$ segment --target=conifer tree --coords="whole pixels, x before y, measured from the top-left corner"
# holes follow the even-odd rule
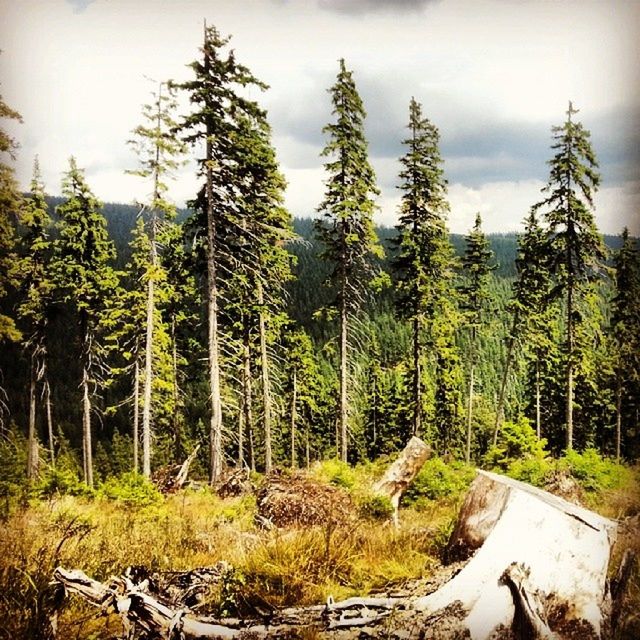
[[[570,101],[567,113],[567,118],[563,125],[553,127],[553,149],[556,153],[549,162],[550,168],[549,180],[543,191],[548,194],[535,208],[542,208],[550,237],[549,248],[551,258],[550,267],[556,279],[556,292],[565,294],[566,314],[566,446],[569,451],[573,446],[574,372],[576,363],[575,340],[575,326],[577,318],[576,297],[580,295],[580,284],[595,279],[604,253],[604,245],[596,227],[593,215],[593,196],[600,182],[596,157],[590,143],[590,133],[573,118],[577,112]]]
[[[69,170],[64,176],[62,191],[65,201],[56,210],[60,219],[59,236],[54,244],[54,263],[52,268],[58,288],[59,298],[70,305],[76,316],[80,328],[82,377],[83,475],[85,482],[93,487],[92,441],[91,424],[92,399],[99,385],[104,365],[99,335],[109,299],[113,297],[118,285],[117,274],[110,265],[115,257],[114,246],[108,235],[105,219],[101,212],[101,205],[89,188],[82,172],[77,166],[75,159],[71,157]]]
[[[24,325],[25,347],[29,355],[30,371],[27,477],[31,478],[35,475],[38,459],[37,427],[36,414],[38,385],[42,383],[45,396],[48,431],[48,443],[51,462],[55,461],[51,415],[49,383],[47,373],[47,350],[46,335],[54,285],[50,271],[50,244],[49,236],[51,224],[37,157],[34,162],[33,176],[29,196],[25,203],[22,219],[22,223],[26,229],[22,239],[23,254],[21,267],[24,298],[18,310],[19,315]]]
[[[473,400],[475,381],[474,377],[477,358],[477,347],[478,335],[486,308],[488,296],[488,282],[490,271],[496,267],[489,264],[493,256],[489,242],[481,228],[481,217],[478,213],[472,230],[466,238],[466,246],[463,261],[463,283],[460,289],[462,298],[462,308],[465,312],[467,325],[470,329],[468,402],[467,409],[467,431],[465,455],[466,462],[470,463],[473,407]]]
[[[446,221],[449,206],[446,197],[446,188],[439,149],[439,134],[437,129],[422,113],[421,105],[412,98],[409,109],[409,123],[410,137],[402,141],[408,150],[400,161],[402,165],[400,188],[403,192],[397,243],[399,250],[393,264],[398,276],[398,294],[396,305],[401,314],[410,319],[413,333],[413,431],[417,436],[421,431],[422,413],[421,354],[424,341],[422,336],[423,330],[427,329],[427,342],[433,347],[432,327],[438,307],[452,274],[452,250],[449,242]]]
[[[526,343],[531,336],[539,336],[549,321],[549,311],[551,307],[549,300],[552,285],[547,256],[548,240],[546,232],[540,225],[535,209],[532,209],[525,221],[525,232],[518,236],[518,250],[516,258],[517,278],[513,286],[513,295],[509,305],[509,311],[511,315],[511,327],[507,339],[507,350],[504,361],[496,414],[496,420],[493,441],[495,447],[503,415],[508,375],[513,362],[516,343]],[[535,394],[536,398],[536,434],[541,437],[540,391],[539,370],[541,353],[534,349],[534,358],[536,370]]]
[[[4,304],[10,291],[18,286],[19,278],[17,257],[15,251],[16,238],[15,231],[22,205],[20,193],[10,162],[15,159],[16,141],[0,127],[0,267],[0,314],[0,343],[18,341],[21,337],[14,318],[5,311]],[[8,106],[0,96],[0,120],[8,119],[23,122],[20,114]],[[0,429],[4,429],[4,419],[6,411],[5,395],[0,376]]]
[[[615,346],[614,366],[616,419],[615,440],[616,459],[620,460],[622,454],[624,405],[633,403],[638,404],[637,400],[640,389],[640,252],[635,241],[630,237],[627,227],[622,232],[622,245],[614,258],[615,280],[615,293],[612,303],[611,327]]]
[[[135,138],[129,142],[135,147],[140,160],[140,169],[132,173],[152,182],[152,190],[149,203],[143,209],[148,209],[147,223],[144,230],[148,236],[149,255],[142,281],[146,283],[146,298],[144,378],[143,417],[142,426],[143,460],[143,475],[150,478],[151,470],[152,392],[154,373],[154,325],[163,322],[157,303],[156,282],[161,279],[166,280],[159,254],[159,245],[163,246],[163,238],[166,234],[166,223],[172,221],[177,213],[175,207],[166,197],[168,186],[165,180],[179,164],[177,157],[185,151],[184,144],[176,136],[174,132],[176,125],[172,115],[176,107],[176,102],[163,83],[159,84],[153,103],[143,106],[144,124],[140,125],[133,131]]]
[[[338,417],[338,429],[340,441],[340,458],[346,462],[348,450],[348,400],[349,328],[350,317],[363,301],[367,285],[375,278],[371,259],[383,257],[383,251],[375,233],[373,224],[374,198],[378,193],[374,171],[368,160],[367,143],[364,132],[365,109],[356,88],[351,71],[347,69],[342,58],[339,63],[340,67],[336,82],[330,90],[335,121],[323,128],[329,139],[321,154],[329,159],[324,166],[329,176],[326,185],[325,197],[317,209],[324,216],[317,221],[316,230],[325,248],[320,256],[332,264],[332,271],[329,279],[334,289],[334,307],[338,311],[340,338],[340,391]]]
[[[205,24],[202,60],[191,63],[196,79],[175,86],[188,92],[194,110],[182,122],[179,129],[184,135],[185,141],[191,144],[204,143],[205,155],[199,160],[200,174],[204,179],[204,186],[192,204],[196,211],[196,216],[191,223],[192,228],[206,230],[206,245],[205,249],[207,269],[206,298],[207,302],[209,375],[211,410],[210,437],[210,479],[212,483],[218,480],[222,470],[223,432],[220,371],[221,331],[219,324],[219,296],[220,263],[224,252],[222,238],[233,221],[237,186],[232,135],[239,116],[259,117],[261,112],[256,103],[242,96],[239,90],[244,87],[266,88],[251,73],[248,68],[238,63],[233,52],[227,49],[229,38],[222,37],[215,27],[209,27]]]

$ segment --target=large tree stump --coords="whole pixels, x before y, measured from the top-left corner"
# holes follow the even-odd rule
[[[187,609],[178,609],[150,596],[146,583],[135,584],[127,577],[114,579],[107,586],[92,580],[81,572],[57,569],[53,578],[70,592],[78,594],[95,605],[119,612],[125,623],[144,630],[149,638],[182,638],[189,640],[216,638],[302,638],[304,629],[313,628],[319,637],[344,640],[374,638],[405,640],[467,638],[478,640],[554,638],[558,640],[602,638],[610,605],[606,577],[611,547],[616,529],[615,523],[548,493],[499,475],[479,471],[461,510],[460,521],[452,536],[451,548],[475,554],[453,578],[433,593],[410,597],[353,598],[337,603],[276,611],[263,619],[198,619]]]
[[[417,475],[432,451],[419,437],[413,436],[402,451],[400,455],[386,471],[380,480],[375,483],[373,487],[374,493],[389,498],[394,508],[394,522],[397,527],[399,505],[402,495]]]

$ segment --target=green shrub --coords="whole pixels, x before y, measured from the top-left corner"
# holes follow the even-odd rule
[[[142,476],[133,472],[128,472],[116,477],[110,477],[100,488],[99,495],[131,507],[145,507],[161,503],[164,500],[162,495],[149,480]]]
[[[506,474],[514,479],[519,480],[538,487],[543,487],[548,477],[553,470],[554,464],[551,459],[534,457],[521,459],[511,462],[506,470]]]
[[[352,489],[356,482],[356,474],[353,468],[346,463],[336,459],[330,459],[321,462],[314,466],[313,473],[317,478],[326,482],[348,489]]]
[[[596,449],[590,448],[581,453],[574,450],[567,451],[565,456],[558,461],[559,468],[565,467],[585,490],[593,492],[618,488],[630,482],[632,473],[629,469],[609,459],[603,458]]]
[[[440,458],[436,457],[427,461],[404,495],[405,504],[414,504],[422,498],[433,500],[449,497],[456,498],[466,490],[475,476],[474,468],[458,461],[446,462]]]
[[[507,472],[512,464],[516,461],[524,459],[531,459],[541,461],[547,457],[548,453],[545,448],[547,443],[546,439],[539,439],[527,418],[521,416],[517,422],[504,422],[499,435],[497,446],[492,446],[485,456],[484,461],[486,466]]]
[[[373,521],[385,521],[391,519],[394,513],[394,508],[389,498],[385,496],[377,495],[368,495],[361,497],[358,501],[358,511],[360,516],[365,519]]]
[[[48,467],[35,487],[35,491],[36,495],[42,498],[50,498],[56,495],[68,495],[86,497],[94,496],[94,492],[90,487],[80,480],[78,476],[73,470],[62,467]]]

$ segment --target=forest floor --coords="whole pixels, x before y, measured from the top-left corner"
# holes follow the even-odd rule
[[[353,515],[328,519],[321,524],[266,529],[258,522],[256,494],[222,499],[205,487],[187,489],[165,497],[144,484],[128,483],[86,497],[54,493],[46,498],[25,497],[22,502],[4,510],[0,531],[0,638],[16,640],[39,637],[50,610],[47,587],[56,566],[81,569],[88,575],[101,581],[122,573],[128,566],[141,565],[152,571],[177,571],[211,566],[223,560],[230,565],[223,580],[209,592],[201,610],[218,615],[264,611],[273,607],[308,604],[376,592],[410,592],[418,581],[428,581],[441,566],[441,556],[474,470],[461,465],[447,475],[437,465],[420,480],[400,512],[400,526],[396,529],[388,522],[388,513],[365,492],[380,469],[370,465],[354,470],[334,462],[319,464],[304,476],[307,480],[335,487],[353,503]],[[598,489],[583,481],[579,488],[583,504],[621,523],[610,569],[614,571],[625,548],[633,547],[640,556],[640,469],[635,467],[616,488]],[[104,640],[122,632],[119,620],[71,596],[62,608],[58,621],[58,638]],[[619,638],[640,638],[640,573],[637,564],[629,583],[624,612],[625,624]]]

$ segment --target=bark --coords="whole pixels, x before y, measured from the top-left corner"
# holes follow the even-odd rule
[[[45,376],[44,386],[45,396],[45,402],[48,436],[49,450],[52,467],[55,467],[55,450],[54,443],[53,426],[51,406],[51,392],[49,383]]]
[[[271,392],[269,374],[269,366],[267,350],[266,321],[264,306],[264,295],[262,283],[258,283],[258,303],[260,307],[259,320],[259,334],[262,389],[263,418],[265,451],[265,473],[270,473],[272,469],[272,409]]]
[[[139,466],[139,365],[137,357],[134,364],[134,387],[133,410],[133,454],[134,472],[138,474]]]
[[[398,525],[398,512],[400,500],[402,495],[421,469],[431,452],[430,448],[418,437],[413,436],[403,450],[400,455],[386,471],[382,478],[374,484],[373,491],[378,494],[388,497],[394,508],[394,523]]]
[[[570,275],[567,287],[567,343],[568,347],[567,362],[567,387],[566,410],[567,440],[567,450],[573,449],[573,415],[574,393],[574,379],[573,363],[574,341],[573,308],[573,280]]]
[[[291,468],[295,468],[297,466],[296,453],[296,425],[297,413],[296,409],[297,399],[297,369],[294,367],[292,375],[292,389],[291,412],[290,430],[291,440]]]
[[[515,339],[513,336],[517,326],[517,321],[514,317],[512,328],[512,333],[509,337],[503,370],[502,374],[499,394],[496,411],[496,419],[493,440],[493,447],[497,446],[497,442],[499,431],[501,427],[504,416],[504,408],[508,375],[512,360],[515,343]]]
[[[154,303],[154,284],[153,277],[148,279],[147,294],[146,325],[145,358],[142,433],[143,465],[143,475],[148,478],[151,476],[151,406],[152,385],[153,339]],[[155,250],[152,248],[152,264],[155,268]]]
[[[89,487],[93,487],[93,473],[91,431],[91,407],[89,389],[89,373],[85,364],[83,368],[82,386],[83,398],[83,446],[84,454],[83,458],[84,476],[84,480]]]
[[[176,332],[175,321],[175,315],[172,315],[171,324],[172,356],[172,397],[173,401],[172,422],[172,426],[174,437],[175,455],[178,460],[182,454],[182,447],[180,425],[178,417],[179,397],[178,377],[177,354]]]
[[[447,639],[469,637],[473,640],[505,638],[602,638],[607,629],[607,611],[611,608],[605,576],[617,525],[594,513],[527,485],[496,474],[480,472],[469,493],[476,508],[466,511],[467,501],[460,514],[466,531],[475,531],[480,548],[468,563],[435,592],[417,596],[352,598],[335,604],[331,598],[323,605],[268,611],[262,619],[197,619],[184,604],[172,607],[175,598],[158,599],[149,594],[149,580],[142,580],[135,584],[130,573],[105,585],[93,580],[80,571],[67,571],[59,567],[54,573],[54,581],[104,611],[114,610],[122,616],[127,627],[146,632],[148,638],[182,637],[186,640],[214,638],[300,638],[309,636],[344,640],[360,638]],[[614,581],[612,589],[618,598],[631,563],[623,561],[619,585]],[[481,501],[478,497],[488,492],[498,499]]]
[[[418,314],[413,319],[413,362],[414,374],[413,379],[414,393],[413,436],[419,436],[421,432],[421,413],[422,401],[421,390],[420,367],[420,345],[419,334],[420,324]]]
[[[616,461],[620,463],[621,453],[621,432],[622,410],[622,387],[621,382],[622,381],[618,380],[616,392]]]
[[[467,431],[466,436],[465,459],[468,465],[470,462],[472,426],[473,406],[474,382],[475,367],[473,361],[472,361],[470,369],[468,405],[467,412]]]
[[[347,462],[348,446],[348,416],[347,377],[347,359],[348,337],[348,322],[346,306],[346,301],[343,299],[346,294],[346,288],[343,283],[342,292],[342,297],[340,312],[340,396],[339,419],[340,458],[343,462]]]
[[[244,431],[249,432],[252,428],[253,421],[252,410],[252,394],[251,361],[250,330],[246,318],[243,339],[243,374],[242,381],[244,428],[239,423],[238,444],[238,466],[242,467],[244,464]]]
[[[31,479],[35,477],[37,473],[38,459],[38,447],[36,433],[36,395],[37,377],[35,356],[31,356],[31,363],[29,397],[29,418],[28,429],[27,452],[27,478]]]

